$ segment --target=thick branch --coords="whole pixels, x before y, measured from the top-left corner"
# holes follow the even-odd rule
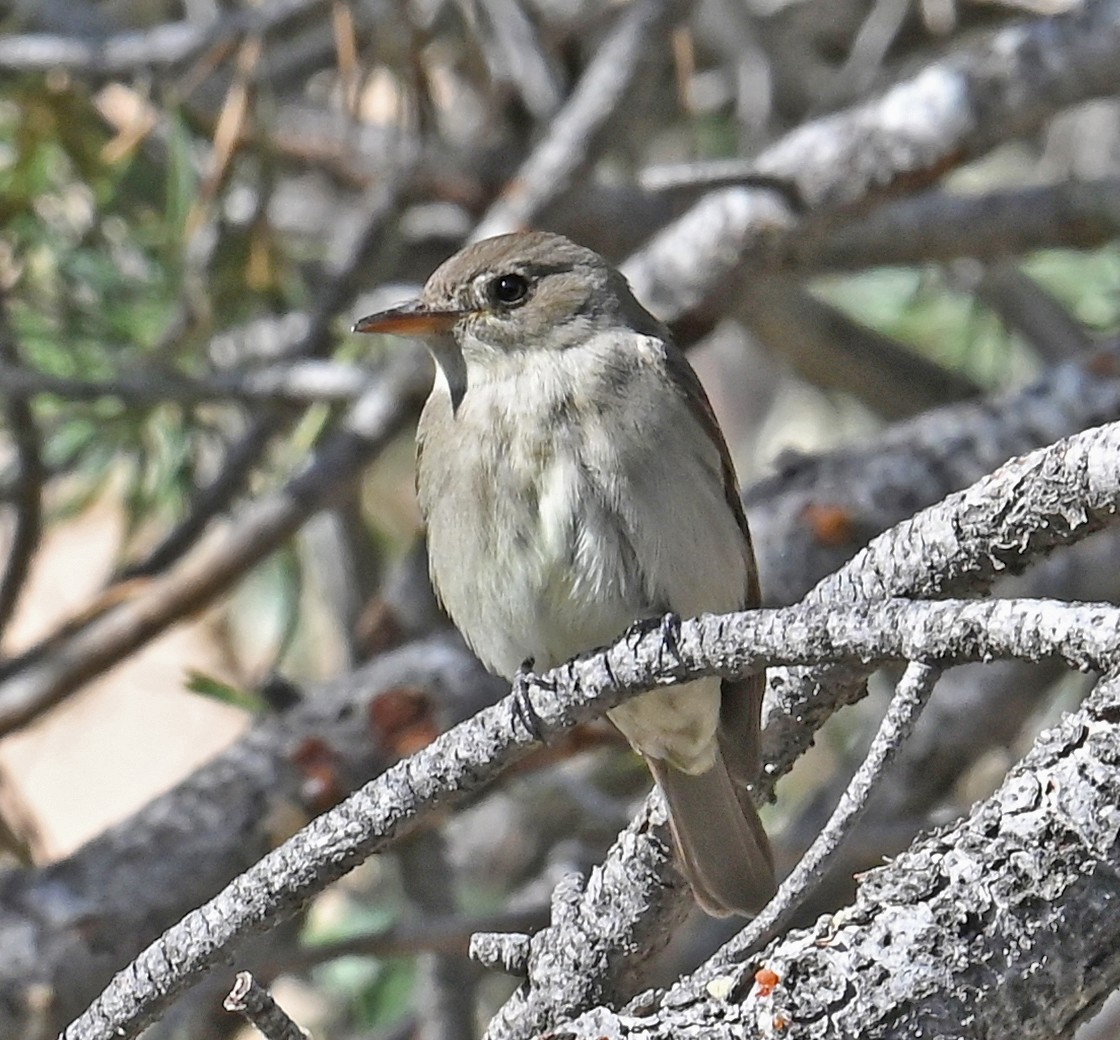
[[[1080,100],[1111,94],[1120,89],[1120,1],[1094,0],[1068,14],[1000,30],[978,47],[933,64],[873,101],[803,125],[763,152],[745,173],[746,177],[767,177],[786,184],[800,202],[794,208],[777,192],[763,188],[731,187],[709,193],[624,266],[637,295],[663,319],[674,320],[695,309],[730,281],[729,277],[748,257],[760,263],[774,262],[787,252],[794,233],[803,234],[801,215],[835,214],[895,190],[914,190],[935,181],[948,170],[1014,136],[1039,127],[1053,113]]]
[[[428,369],[419,353],[402,355],[354,406],[347,423],[322,445],[309,466],[277,491],[251,504],[232,526],[202,546],[165,575],[152,578],[134,598],[113,606],[72,632],[66,632],[5,664],[0,682],[0,732],[9,732],[92,677],[102,672],[173,623],[233,585],[246,572],[294,533],[310,515],[327,505],[343,492],[410,418],[427,388]]]
[[[777,473],[749,488],[744,497],[759,560],[761,584],[768,604],[795,603],[825,576],[833,574],[876,535],[973,482],[1010,459],[1102,423],[1120,421],[1120,351],[1113,345],[1086,359],[1053,367],[1022,389],[939,409],[886,429],[873,440],[814,457],[794,456],[779,461]],[[929,595],[899,587],[895,594]],[[930,561],[920,556],[913,562],[926,566]]]
[[[1092,248],[1106,244],[1120,234],[1120,179],[1076,181],[973,195],[954,195],[938,190],[885,204],[838,227],[822,239],[798,249],[795,263],[801,270],[856,270],[871,266],[936,262],[966,257],[983,260],[997,260],[1045,248]]]
[[[340,679],[308,691],[307,698],[277,716],[265,717],[240,740],[180,784],[61,861],[38,870],[8,870],[0,888],[0,1037],[19,1037],[57,1032],[89,1002],[118,970],[164,930],[248,868],[296,827],[385,769],[397,756],[397,745],[414,739],[417,725],[441,731],[465,719],[502,692],[456,639],[440,636],[411,643]],[[379,720],[400,720],[403,709],[410,726],[384,724]],[[53,994],[48,1004],[41,1000],[44,985]]]
[[[654,631],[621,640],[610,649],[578,659],[524,685],[383,774],[254,865],[205,906],[187,916],[141,954],[64,1034],[65,1040],[135,1036],[175,994],[200,977],[233,943],[274,926],[303,906],[312,895],[409,830],[424,817],[488,783],[542,740],[557,735],[636,695],[662,685],[710,675],[742,676],[771,664],[821,660],[866,662],[877,659],[925,659],[948,663],[1013,656],[1034,660],[1057,655],[1074,667],[1099,669],[1120,663],[1120,608],[1036,601],[956,602],[925,603],[894,600],[847,609],[811,607],[704,617],[682,624],[678,632]],[[641,860],[633,858],[628,869],[641,870]]]
[[[1011,463],[975,486],[906,522],[904,540],[889,532],[820,586],[815,600],[827,609],[833,595],[846,595],[849,603],[877,595],[936,595],[948,587],[979,592],[1012,564],[1021,568],[1056,545],[1080,541],[1109,521],[1120,508],[1120,472],[1114,463],[1120,444],[1120,424],[1082,433]],[[663,936],[684,911],[686,893],[666,885],[673,872],[661,800],[654,795],[587,881],[587,897],[574,901],[566,916],[533,937],[529,979],[492,1020],[488,1035],[496,1040],[531,1036],[555,1025],[564,1017],[601,1003],[617,1004],[641,987],[632,976],[635,962],[648,954],[651,936]],[[862,696],[863,680],[874,666],[777,670],[769,679],[777,696],[764,737],[764,771],[757,786],[765,797],[836,708]],[[1008,508],[1017,493],[1024,496],[1022,508]],[[992,546],[999,546],[1000,559],[991,559]],[[565,966],[563,974],[552,970],[557,961]],[[1054,524],[1055,516],[1075,522]]]
[[[1120,983],[1120,918],[1112,910],[1120,894],[1120,768],[1120,679],[1103,680],[1081,710],[1045,734],[994,795],[953,828],[918,840],[905,855],[864,877],[854,905],[819,921],[812,930],[790,933],[754,959],[724,971],[717,998],[702,980],[679,985],[656,1012],[622,1016],[601,1008],[558,1030],[564,1034],[651,1039],[700,1034],[717,1040],[755,1034],[836,1040],[927,1036],[1019,1040],[1065,1037]],[[754,982],[760,965],[770,973],[765,987]]]

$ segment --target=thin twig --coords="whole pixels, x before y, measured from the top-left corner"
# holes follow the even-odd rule
[[[526,227],[541,209],[568,189],[577,170],[587,161],[594,139],[617,108],[641,64],[642,56],[654,34],[663,29],[683,10],[682,0],[637,0],[623,12],[607,39],[602,43],[567,102],[552,121],[547,134],[509,181],[501,194],[477,225],[471,239],[475,241]]]
[[[33,409],[25,396],[11,394],[6,401],[6,410],[15,451],[15,474],[12,486],[15,515],[14,528],[0,584],[0,634],[5,629],[11,618],[30,571],[32,561],[41,539],[43,522],[42,494],[46,476],[41,440]],[[15,364],[19,362],[19,353],[10,325],[5,297],[0,292],[0,363]]]
[[[461,952],[429,951],[420,955],[416,966],[418,974],[417,984],[424,997],[417,1008],[417,1040],[474,1040],[476,1010],[475,1003],[477,970]],[[450,915],[458,910],[454,870],[448,857],[444,837],[439,829],[430,827],[418,831],[398,845],[397,852],[402,867],[402,880],[406,894],[422,913]]]
[[[782,277],[744,279],[733,313],[769,348],[787,360],[814,385],[846,391],[886,418],[908,417],[933,407],[978,396],[980,389],[972,380],[925,358],[890,337],[859,322],[805,290],[802,286]]]
[[[244,488],[269,443],[291,425],[292,420],[289,411],[269,406],[255,416],[246,431],[230,449],[221,470],[209,485],[199,490],[185,515],[145,556],[122,570],[120,580],[158,574],[182,557],[207,529],[214,518],[227,510]],[[364,218],[352,240],[345,243],[332,257],[305,335],[289,353],[290,357],[319,358],[327,353],[332,342],[331,321],[353,289],[357,272],[369,264],[372,255],[384,247],[387,226],[395,216],[407,176],[400,170],[400,178],[389,178],[387,183],[370,192],[363,210]]]
[[[307,1040],[309,1034],[293,1021],[265,988],[259,985],[249,971],[242,971],[237,974],[234,985],[223,1002],[224,1008],[228,1011],[240,1014],[268,1040]]]
[[[940,668],[913,662],[908,667],[897,687],[880,726],[861,764],[842,795],[826,825],[794,869],[783,881],[777,893],[756,919],[715,954],[703,969],[705,977],[713,977],[724,971],[729,964],[742,962],[784,930],[825,873],[843,844],[863,815],[873,793],[909,737],[941,674]]]
[[[185,376],[173,371],[154,369],[147,371],[119,372],[108,378],[91,380],[61,376],[0,360],[0,396],[9,398],[48,395],[76,402],[90,402],[113,398],[130,405],[193,404],[208,402],[261,402],[295,404],[324,403],[350,403],[368,389],[371,373],[367,369],[335,361],[311,360],[280,363],[253,370],[223,372],[200,377]]]
[[[368,935],[351,936],[345,939],[302,946],[291,954],[285,954],[272,966],[277,971],[304,970],[339,958],[352,956],[382,958],[413,956],[425,952],[452,953],[464,956],[469,952],[472,936],[480,932],[532,933],[548,922],[548,904],[504,911],[484,916],[471,916],[459,914],[431,916],[397,924]]]
[[[289,538],[308,517],[347,491],[355,479],[413,415],[430,383],[426,359],[419,352],[399,354],[350,411],[347,421],[319,448],[309,465],[279,490],[250,504],[234,523],[166,573],[145,583],[140,591],[118,603],[107,600],[103,610],[55,634],[0,668],[0,732],[7,732],[25,722],[177,621],[232,586],[245,572]]]
[[[1006,327],[1019,333],[1045,362],[1053,363],[1089,354],[1096,344],[1093,336],[1053,294],[1010,261],[992,263],[976,277],[970,279],[972,291],[997,314]],[[958,274],[962,268],[973,265],[955,265]]]

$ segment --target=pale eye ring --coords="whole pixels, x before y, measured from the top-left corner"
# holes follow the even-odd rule
[[[528,295],[530,286],[528,279],[524,276],[515,272],[511,272],[497,276],[487,284],[487,293],[492,302],[501,307],[512,307],[524,302]]]

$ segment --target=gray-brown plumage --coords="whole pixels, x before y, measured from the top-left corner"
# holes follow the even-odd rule
[[[636,302],[623,276],[595,253],[554,234],[524,233],[497,237],[463,249],[434,272],[417,301],[361,320],[355,330],[424,336],[437,362],[437,377],[418,426],[417,492],[427,525],[433,583],[451,618],[486,666],[511,680],[526,659],[541,671],[617,638],[635,621],[672,611],[683,616],[753,607],[759,600],[752,548],[727,447],[702,387],[665,327]],[[610,718],[648,762],[669,803],[680,863],[702,907],[714,915],[756,913],[774,891],[770,848],[747,789],[757,774],[762,679],[734,684],[708,679],[643,695],[610,712]]]

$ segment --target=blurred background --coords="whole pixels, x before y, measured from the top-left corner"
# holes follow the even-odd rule
[[[164,0],[0,3],[0,501],[5,549],[0,592],[0,853],[11,886],[30,892],[46,877],[122,877],[121,847],[139,876],[191,889],[174,871],[213,867],[200,889],[131,925],[106,912],[97,926],[121,931],[115,957],[138,947],[323,807],[502,690],[472,666],[431,601],[412,486],[412,426],[431,376],[422,349],[348,334],[356,317],[405,297],[468,238],[527,225],[560,231],[622,263],[710,191],[752,180],[752,160],[798,127],[851,107],[1020,21],[1079,9],[1075,0]],[[811,565],[767,506],[808,457],[907,440],[916,417],[944,408],[943,432],[973,421],[972,403],[1013,424],[1019,394],[1059,367],[1097,361],[1089,382],[1116,380],[1115,355],[1103,353],[1120,324],[1120,100],[1105,95],[1064,107],[964,164],[829,216],[804,256],[756,257],[693,308],[670,314],[729,437],[756,529],[769,603],[792,602],[832,567]],[[471,1035],[513,987],[465,961],[466,938],[478,927],[539,928],[555,881],[598,861],[649,785],[646,771],[609,729],[592,727],[533,759],[504,785],[333,887],[303,919],[263,942],[251,962],[303,1025],[327,1038]],[[990,791],[1042,724],[1084,691],[1084,680],[1012,671],[1003,686],[991,740],[945,764],[937,786],[867,834],[809,916],[842,904],[853,874]],[[832,721],[766,812],[787,870],[850,774],[885,702],[886,675],[865,702]],[[11,957],[0,913],[0,959],[11,960],[5,1036],[44,1037],[101,987],[106,962],[65,993],[52,973],[44,1012],[28,996],[47,945]],[[837,496],[798,514],[837,564],[875,533]],[[152,1035],[219,1037],[239,1028],[212,993],[190,999]],[[908,512],[973,479],[1031,438],[1022,439],[918,481]],[[188,816],[192,855],[143,815],[167,791],[159,826],[167,826],[186,781],[206,810]],[[1096,559],[1060,576],[1069,596],[1117,595]],[[665,956],[665,978],[720,939],[700,921]],[[451,990],[460,1004],[433,1022],[432,994]],[[276,776],[244,765],[269,753]]]

